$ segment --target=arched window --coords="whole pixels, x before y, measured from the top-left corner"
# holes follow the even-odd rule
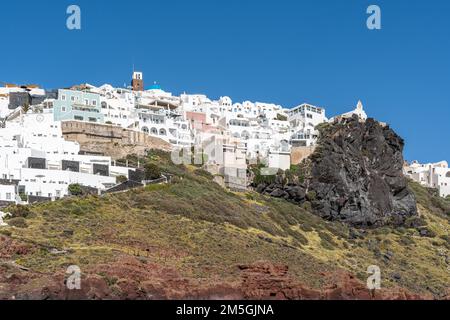
[[[166,130],[164,129],[160,129],[159,133],[161,136],[165,136],[166,134]]]
[[[158,135],[158,130],[156,128],[152,128],[151,130],[151,134],[154,135]]]
[[[448,171],[446,175],[447,178],[450,178],[450,171]]]
[[[233,134],[233,137],[238,138],[240,138],[240,134],[236,132],[236,133]]]
[[[241,135],[242,138],[246,140],[250,139],[250,135],[249,132],[245,131],[243,131]]]
[[[143,127],[142,130],[144,133],[149,133],[149,129],[147,127]]]

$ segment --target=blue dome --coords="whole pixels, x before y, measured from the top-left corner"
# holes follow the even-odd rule
[[[150,90],[161,90],[161,86],[159,85],[155,82],[150,88]]]

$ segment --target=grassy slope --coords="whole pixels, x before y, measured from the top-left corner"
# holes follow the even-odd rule
[[[183,276],[205,279],[234,279],[236,275],[236,264],[267,260],[287,264],[292,274],[305,284],[314,287],[320,287],[322,282],[321,272],[344,268],[365,280],[367,267],[374,264],[381,267],[384,286],[400,285],[414,292],[442,292],[450,281],[450,277],[445,259],[449,247],[448,230],[449,226],[448,203],[433,198],[425,189],[415,184],[411,185],[418,196],[420,212],[431,230],[437,235],[433,238],[422,238],[415,229],[392,230],[388,228],[370,231],[361,239],[350,239],[348,228],[343,225],[324,221],[301,208],[282,200],[270,198],[254,193],[238,194],[225,191],[204,172],[189,168],[171,166],[165,156],[153,156],[152,161],[159,164],[165,171],[177,174],[183,178],[169,185],[155,186],[119,194],[79,199],[69,199],[33,206],[31,215],[27,219],[28,228],[6,228],[13,238],[38,244],[42,249],[23,255],[14,257],[19,264],[44,273],[52,273],[73,264],[79,265],[82,269],[89,265],[113,261],[120,254],[124,253],[132,255],[149,257],[154,262],[177,268]],[[52,255],[47,248],[65,249],[69,251],[62,255]],[[394,274],[400,275],[401,279],[394,280]]]

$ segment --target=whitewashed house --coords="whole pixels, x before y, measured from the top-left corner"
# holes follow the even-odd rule
[[[450,195],[450,170],[446,161],[443,161],[436,163],[421,164],[417,161],[413,161],[412,163],[404,166],[404,174],[411,179],[421,184],[426,187],[433,188],[439,190],[440,197],[446,197]]]
[[[116,167],[112,165],[110,157],[79,155],[80,148],[77,143],[64,140],[61,129],[61,122],[53,120],[53,113],[48,112],[36,113],[30,112],[6,123],[6,127],[0,129],[0,202],[6,202],[17,203],[21,201],[19,195],[50,199],[60,198],[69,194],[68,189],[71,184],[79,184],[102,191],[116,185],[117,176],[122,175],[128,177],[128,168]]]

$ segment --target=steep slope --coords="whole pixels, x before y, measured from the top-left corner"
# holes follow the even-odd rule
[[[124,193],[95,197],[75,198],[23,208],[10,208],[15,217],[7,222],[17,227],[0,228],[0,298],[44,299],[79,298],[99,299],[212,298],[348,299],[389,298],[409,299],[418,298],[445,298],[450,281],[448,253],[449,244],[448,231],[449,223],[447,211],[450,205],[437,199],[419,186],[413,185],[419,194],[421,220],[410,218],[405,228],[392,229],[388,227],[365,231],[357,230],[339,222],[328,222],[295,204],[256,193],[231,193],[216,185],[209,174],[199,169],[173,166],[164,153],[153,153],[149,161],[178,177],[171,184],[154,186]],[[64,287],[65,271],[70,264],[80,266],[82,273],[82,290],[69,291]],[[367,276],[366,270],[369,265],[378,265],[382,272],[382,289],[373,295],[365,287]],[[424,235],[419,226],[430,231]]]
[[[304,179],[300,184],[291,184],[287,180],[283,185],[276,181],[271,184],[264,183],[257,186],[259,191],[303,203],[309,200],[314,211],[324,219],[341,221],[360,227],[377,227],[385,225],[401,225],[405,223],[406,219],[417,214],[416,202],[414,195],[408,188],[406,179],[403,175],[403,150],[404,142],[392,129],[372,119],[362,122],[355,116],[337,123],[323,125],[317,148],[301,169]],[[308,194],[313,195],[308,198]]]

